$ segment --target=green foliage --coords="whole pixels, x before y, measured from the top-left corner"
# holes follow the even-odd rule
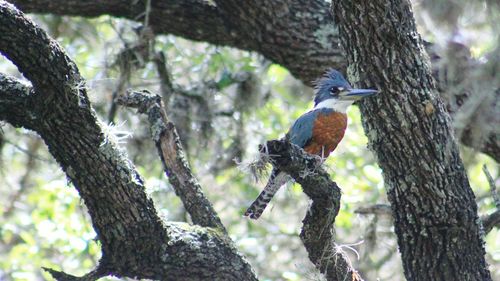
[[[32,179],[34,188],[23,194],[22,210],[6,218],[6,213],[1,213],[7,221],[2,226],[0,230],[1,245],[9,250],[2,254],[0,261],[0,268],[6,269],[12,279],[19,280],[35,280],[42,272],[40,267],[48,267],[57,269],[70,268],[76,274],[83,274],[96,263],[100,254],[100,249],[95,239],[95,233],[90,225],[88,216],[80,203],[80,199],[75,189],[67,185],[63,176],[59,172],[58,179],[54,179],[50,181],[42,176],[37,176]],[[48,274],[42,273],[47,278]]]

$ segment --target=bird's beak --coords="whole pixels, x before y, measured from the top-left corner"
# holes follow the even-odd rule
[[[370,89],[345,89],[345,90],[339,93],[339,99],[342,100],[349,100],[354,101],[359,100],[366,97],[374,95],[378,93],[378,90]]]

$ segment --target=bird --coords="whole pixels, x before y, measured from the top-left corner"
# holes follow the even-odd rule
[[[302,148],[306,152],[310,154],[319,156],[324,160],[334,151],[344,136],[347,125],[347,119],[346,110],[352,103],[363,98],[377,94],[379,90],[371,89],[354,89],[348,82],[340,72],[334,69],[329,69],[322,77],[314,82],[315,86],[314,108],[301,116],[295,121],[285,136],[286,140]],[[246,211],[244,215],[252,219],[257,219],[261,216],[267,205],[281,186],[287,183],[292,178],[287,174],[274,167],[268,181],[265,187],[256,199]]]

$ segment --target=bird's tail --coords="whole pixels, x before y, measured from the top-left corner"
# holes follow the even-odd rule
[[[268,182],[263,190],[256,199],[247,210],[244,215],[249,217],[252,219],[258,219],[261,215],[265,209],[267,205],[281,186],[285,184],[291,178],[287,174],[278,170],[273,169],[270,178]]]

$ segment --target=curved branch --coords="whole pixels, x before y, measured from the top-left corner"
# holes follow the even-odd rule
[[[249,264],[238,253],[227,236],[211,228],[161,222],[151,199],[147,197],[143,180],[125,154],[114,141],[114,136],[106,132],[89,103],[85,88],[76,86],[84,83],[75,65],[58,44],[47,36],[43,31],[10,4],[0,0],[0,51],[13,61],[35,86],[29,95],[33,101],[24,104],[28,113],[34,116],[25,123],[23,116],[12,119],[19,126],[28,126],[36,131],[46,143],[51,153],[74,185],[87,207],[95,230],[102,246],[102,257],[96,269],[81,280],[92,279],[107,275],[166,280],[257,280]],[[19,112],[19,106],[27,96],[27,88],[19,87],[19,82],[10,78],[5,80],[12,90],[0,92],[0,107],[17,100],[15,112]],[[60,280],[76,278],[72,275],[54,272]]]
[[[32,103],[31,97],[34,91],[31,86],[26,85],[20,82],[15,78],[0,73],[0,120],[4,120],[17,127],[33,128],[35,115],[33,114],[31,102]]]
[[[231,0],[217,1],[215,6],[210,1],[196,0],[168,0],[166,1],[152,1],[149,24],[157,34],[171,34],[194,40],[208,42],[217,45],[233,46],[240,49],[259,52],[276,63],[284,65],[297,77],[309,84],[323,73],[325,69],[332,67],[342,69],[345,65],[339,49],[337,32],[328,9],[328,2],[318,0],[240,1]],[[40,0],[34,1],[14,0],[13,3],[26,12],[46,13],[92,17],[102,15],[108,15],[127,18],[136,21],[143,21],[147,1],[109,0],[104,1],[98,0],[85,1],[71,0]]]
[[[500,210],[497,210],[489,215],[487,215],[482,217],[482,221],[485,234],[487,234],[495,227],[500,228]]]
[[[152,1],[151,6],[151,13],[149,17],[149,25],[153,26],[155,33],[164,34],[168,33],[184,37],[191,40],[211,42],[212,44],[235,46],[236,42],[236,38],[227,32],[224,24],[224,20],[216,6],[205,0],[184,0],[180,1],[172,0],[166,0],[162,1]],[[14,0],[10,3],[12,3],[25,12],[42,13],[47,13],[59,15],[79,16],[88,17],[96,17],[104,15],[109,15],[122,18],[126,18],[135,21],[143,21],[145,16],[147,1],[108,0],[102,1],[97,0],[85,1],[71,0],[67,1],[63,0],[40,0],[36,1]]]
[[[300,236],[303,243],[309,255],[309,259],[328,280],[344,280],[359,281],[363,280],[352,266],[346,254],[344,254],[341,248],[335,244],[335,236],[334,225],[335,219],[339,211],[341,194],[340,189],[335,182],[332,182],[328,174],[320,165],[321,161],[316,157],[305,153],[301,148],[283,140],[267,141],[266,147],[262,146],[260,150],[269,154],[271,161],[276,167],[292,176],[302,187],[304,192],[313,201],[303,221],[303,227]]]
[[[4,1],[0,1],[0,51],[4,55],[16,65],[21,73],[32,83],[34,89],[37,94],[33,96],[33,106],[42,106],[48,103],[53,99],[78,100],[80,106],[88,106],[88,100],[85,93],[74,95],[74,91],[82,88],[83,82],[76,66],[59,45],[52,39],[39,27],[32,21],[24,17],[24,15],[12,5]]]
[[[143,113],[147,114],[150,125],[152,137],[157,147],[165,172],[175,191],[182,201],[186,209],[191,216],[193,223],[203,226],[212,227],[216,227],[225,232],[225,228],[222,224],[212,205],[204,195],[201,187],[192,172],[185,158],[181,143],[175,127],[173,123],[169,121],[162,106],[161,97],[145,90],[142,92],[131,92],[121,96],[117,100],[118,104],[134,108],[138,108],[139,113]]]
[[[90,107],[84,88],[74,87],[75,83],[84,83],[75,65],[58,44],[47,36],[45,32],[11,5],[3,1],[0,4],[0,49],[30,80],[34,86],[33,103],[31,109],[38,122],[34,127],[48,145],[49,150],[72,181],[89,208],[94,226],[103,244],[104,255],[114,252],[114,246],[111,242],[116,240],[117,233],[108,226],[130,221],[130,214],[139,214],[135,222],[145,220],[138,224],[155,230],[153,222],[158,220],[156,213],[145,212],[144,209],[154,209],[151,200],[147,199],[144,194],[131,192],[145,203],[141,206],[133,202],[134,198],[125,198],[129,200],[116,200],[115,204],[109,204],[99,196],[109,199],[117,197],[117,193],[130,193],[133,189],[143,190],[142,180],[122,153],[118,151],[110,136],[104,134],[94,112]],[[123,235],[137,236],[137,225],[130,227],[123,225]],[[108,175],[118,176],[125,182],[113,182],[100,170],[104,168]],[[121,211],[135,208],[129,215]],[[107,216],[101,216],[96,214],[110,214]],[[87,155],[94,155],[92,160]]]

